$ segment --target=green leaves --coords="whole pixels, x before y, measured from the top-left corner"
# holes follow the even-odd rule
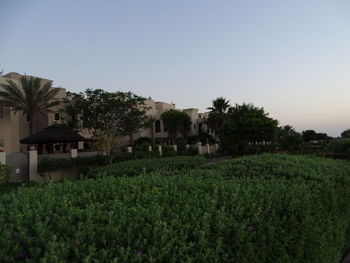
[[[176,138],[177,134],[180,133],[185,138],[187,137],[190,131],[191,121],[190,117],[184,112],[178,110],[172,109],[169,110],[162,113],[161,118],[163,122],[165,127],[172,138]]]
[[[116,177],[127,176],[135,176],[139,175],[144,172],[150,172],[160,170],[172,170],[189,169],[197,167],[205,163],[206,161],[204,157],[198,156],[180,156],[176,157],[157,158],[145,159],[140,159],[128,161],[119,162],[108,166],[102,167],[92,170],[88,172],[87,177],[92,178],[103,176],[112,176]]]
[[[147,170],[151,165],[134,161],[126,162],[121,166],[116,166],[114,171],[126,169],[129,164],[144,170],[140,176],[115,178],[111,176],[95,180],[68,181],[24,187],[0,196],[0,259],[5,262],[23,261],[30,262],[214,262],[269,263],[301,262],[320,263],[339,262],[342,251],[349,248],[350,210],[348,205],[350,198],[350,163],[308,156],[272,155],[262,155],[238,159],[189,170]],[[169,165],[178,161],[174,158],[161,158],[147,161],[155,163],[164,161]]]
[[[0,103],[6,106],[11,108],[11,110],[15,112],[22,111],[22,113],[27,115],[29,122],[30,134],[32,134],[33,130],[34,117],[38,114],[42,114],[46,112],[51,110],[51,108],[60,104],[59,100],[55,100],[55,96],[60,90],[52,87],[52,82],[42,83],[40,78],[36,78],[32,77],[22,76],[20,80],[21,85],[19,86],[14,82],[10,80],[5,84],[0,84],[5,91],[0,91]]]
[[[5,182],[8,181],[9,178],[11,173],[11,166],[3,164],[0,163],[0,185]]]
[[[228,113],[220,130],[223,148],[231,154],[240,154],[238,155],[261,152],[259,144],[260,145],[266,142],[273,143],[276,138],[278,121],[269,117],[263,108],[258,108],[251,104],[236,105],[233,107],[229,108]]]

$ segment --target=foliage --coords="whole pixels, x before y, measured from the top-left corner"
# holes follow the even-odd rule
[[[110,155],[117,151],[119,146],[118,143],[118,138],[123,134],[123,123],[127,106],[124,99],[124,93],[120,92],[111,93],[100,89],[93,90],[87,89],[84,94],[81,94],[83,98],[77,101],[74,105],[77,108],[76,111],[82,113],[82,124],[83,128],[90,129],[99,142],[98,145],[100,151]]]
[[[279,128],[278,137],[278,148],[281,150],[286,150],[292,152],[300,150],[301,146],[302,146],[303,140],[302,136],[300,133],[296,132],[292,126],[287,125]]]
[[[78,173],[86,173],[90,169],[95,168],[99,166],[103,166],[108,164],[109,160],[107,156],[101,155],[95,155],[97,156],[88,157],[66,158],[44,158],[38,162],[38,173],[44,176],[48,173],[49,174],[60,169],[69,169],[74,167],[78,169]]]
[[[316,140],[316,132],[313,130],[306,130],[302,132],[302,136],[304,141],[311,141]]]
[[[3,164],[0,163],[0,184],[4,183],[4,182],[8,181],[11,174],[11,166]]]
[[[179,132],[186,139],[190,131],[191,124],[191,120],[189,116],[184,112],[177,110],[173,109],[169,109],[171,110],[166,111],[161,114],[161,118],[167,131],[168,131],[169,137],[175,140]]]
[[[84,105],[84,94],[82,93],[78,93],[67,92],[67,97],[62,101],[65,103],[64,112],[66,112],[69,117],[66,121],[68,126],[76,130],[81,130],[83,127],[83,123],[81,120],[82,116],[82,112]]]
[[[60,104],[59,100],[54,100],[56,95],[60,90],[52,87],[52,82],[47,82],[46,84],[42,85],[40,78],[36,78],[32,77],[23,76],[19,79],[21,84],[19,87],[13,80],[8,80],[6,84],[0,84],[0,85],[4,90],[0,92],[0,104],[9,107],[15,114],[19,111],[26,115],[29,122],[29,128],[30,136],[33,132],[34,126],[34,118],[39,114],[43,114],[47,112],[51,112],[51,108]]]
[[[72,125],[77,126],[81,123],[82,128],[90,129],[97,140],[97,145],[100,151],[105,153],[110,156],[111,156],[119,150],[120,146],[119,139],[121,136],[128,135],[130,138],[130,143],[133,144],[133,134],[137,132],[142,128],[150,125],[150,120],[146,115],[147,110],[149,109],[145,104],[145,98],[136,95],[130,92],[108,92],[101,89],[93,90],[87,89],[84,94],[75,94],[71,99],[72,104],[67,106],[66,110],[71,116]],[[79,116],[82,118],[82,122],[77,121]]]
[[[116,163],[105,167],[101,167],[90,171],[87,175],[90,178],[94,178],[104,176],[112,176],[116,177],[127,176],[135,176],[140,174],[143,172],[149,172],[161,169],[184,169],[193,168],[205,163],[206,162],[204,158],[200,156],[191,157],[187,156],[180,156],[176,157],[170,157],[151,159],[141,159]]]
[[[130,139],[129,141],[130,145],[134,146],[134,140],[133,135],[138,132],[142,128],[151,126],[153,122],[146,114],[150,108],[146,106],[145,102],[145,98],[138,96],[130,92],[126,92],[128,93],[124,93],[124,99],[127,106],[127,110],[123,119],[122,127],[123,135],[127,135]]]
[[[348,129],[346,130],[341,133],[341,137],[344,138],[350,138],[350,129]]]
[[[208,143],[212,144],[217,142],[216,141],[212,135],[205,132],[200,131],[197,136],[192,136],[188,137],[188,142],[189,144],[193,144],[199,142],[203,143],[204,144]]]
[[[328,135],[325,133],[317,133],[313,130],[305,130],[307,131],[303,131],[302,134],[303,140],[307,142],[314,141],[327,141],[328,139]]]
[[[350,163],[313,157],[281,155],[261,155],[226,162],[191,171],[166,171],[149,173],[145,172],[140,176],[119,178],[107,177],[96,180],[67,181],[20,189],[0,197],[0,256],[3,262],[134,262],[209,262],[274,263],[297,262],[322,263],[339,262],[343,251],[349,246],[349,204],[350,192],[349,181]]]
[[[167,145],[162,145],[162,156],[165,157],[173,157],[177,155],[177,153],[174,149],[173,146]]]
[[[230,107],[229,100],[227,100],[223,97],[219,97],[214,100],[212,100],[212,106],[206,109],[210,110],[208,117],[208,125],[213,129],[219,134],[220,134],[220,130],[227,115],[228,110]]]
[[[136,142],[134,142],[136,146],[146,143],[150,144],[151,146],[152,142],[152,139],[148,137],[139,137],[139,138],[134,141]]]
[[[242,154],[255,153],[268,150],[272,150],[274,148],[272,144],[276,138],[278,121],[268,117],[268,113],[265,113],[264,109],[256,107],[251,104],[246,104],[240,105],[236,104],[235,106],[229,109],[229,112],[221,128],[221,136],[223,148],[232,154]],[[269,142],[269,146],[264,144]]]
[[[344,139],[340,139],[332,140],[327,146],[327,151],[334,153],[341,154],[348,158],[350,158],[350,139],[346,138]]]

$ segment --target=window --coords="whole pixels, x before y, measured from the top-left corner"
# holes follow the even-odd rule
[[[60,120],[60,113],[57,112],[57,114],[56,112],[54,118],[55,120],[56,121]]]
[[[198,125],[199,131],[202,131],[203,125],[202,123],[199,123],[199,127]]]
[[[195,131],[196,128],[196,124],[195,123],[193,127]]]
[[[4,111],[3,107],[0,107],[0,119],[3,119]]]
[[[155,132],[157,133],[161,132],[161,124],[159,120],[158,119],[155,123]]]

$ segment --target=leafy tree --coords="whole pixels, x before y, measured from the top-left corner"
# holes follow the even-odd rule
[[[186,139],[190,131],[191,124],[191,120],[189,116],[184,112],[178,110],[172,109],[162,113],[161,118],[164,124],[164,125],[168,132],[169,137],[174,141],[175,141],[178,134],[179,132]]]
[[[76,93],[67,92],[67,98],[64,99],[65,106],[63,110],[69,116],[67,120],[66,121],[68,126],[76,130],[78,130],[82,128],[83,127],[82,122],[79,117],[82,117],[82,108],[85,101],[83,94],[81,93],[78,94]]]
[[[316,132],[313,130],[306,130],[302,132],[302,136],[304,141],[308,142],[311,141],[316,140]]]
[[[212,106],[206,109],[210,110],[210,112],[208,118],[208,125],[217,132],[218,132],[223,123],[228,110],[230,106],[229,101],[222,97],[219,97],[214,100],[212,100]]]
[[[128,104],[125,100],[125,93],[119,92],[110,93],[100,89],[93,90],[87,89],[84,94],[84,100],[81,100],[77,106],[82,114],[83,122],[83,127],[90,129],[97,140],[99,149],[110,156],[110,161],[112,160],[112,156],[117,150],[119,146],[119,137],[123,135],[124,133],[125,116],[128,111]]]
[[[138,132],[141,128],[145,128],[151,126],[152,122],[151,118],[146,115],[146,114],[149,109],[145,103],[145,98],[138,96],[130,92],[124,94],[124,100],[127,106],[127,110],[125,114],[124,119],[122,126],[123,134],[129,136],[129,141],[130,145],[134,146],[134,134]]]
[[[59,89],[52,87],[52,82],[48,82],[43,86],[40,78],[36,78],[32,77],[22,76],[20,79],[20,86],[11,80],[8,80],[6,84],[0,84],[4,90],[0,92],[0,103],[4,106],[9,107],[15,114],[19,111],[26,115],[29,122],[29,131],[30,135],[33,134],[34,128],[34,118],[39,114],[43,115],[47,112],[52,112],[51,108],[60,104],[59,100],[55,100],[55,95],[58,93]]]
[[[350,129],[348,129],[346,130],[341,133],[341,137],[344,138],[350,138]]]
[[[224,149],[233,154],[244,154],[252,151],[257,152],[262,144],[271,143],[276,139],[278,121],[268,117],[268,113],[265,113],[264,109],[256,107],[251,104],[236,105],[230,108],[220,131],[222,138],[222,144]]]
[[[328,144],[326,149],[330,152],[340,154],[345,156],[348,158],[350,158],[350,138],[343,138],[341,139],[337,139],[333,140]]]
[[[327,141],[329,137],[328,136],[326,133],[316,133],[316,140],[321,141]]]
[[[303,142],[302,136],[300,133],[296,132],[292,126],[288,125],[279,128],[278,137],[278,142],[279,148],[284,150],[293,151],[299,150]]]

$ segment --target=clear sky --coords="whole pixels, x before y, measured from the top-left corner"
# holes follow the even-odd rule
[[[350,125],[350,0],[254,0],[229,1],[181,0],[148,0],[100,1],[0,0],[0,70],[30,74],[54,80],[54,84],[75,92],[82,91],[88,88],[100,88],[111,91],[130,91],[146,97],[150,96],[157,101],[174,102],[178,108],[196,107],[203,111],[210,105],[210,100],[223,95],[233,103],[247,102],[262,107],[283,125],[290,124],[298,130],[311,129],[337,136]]]

